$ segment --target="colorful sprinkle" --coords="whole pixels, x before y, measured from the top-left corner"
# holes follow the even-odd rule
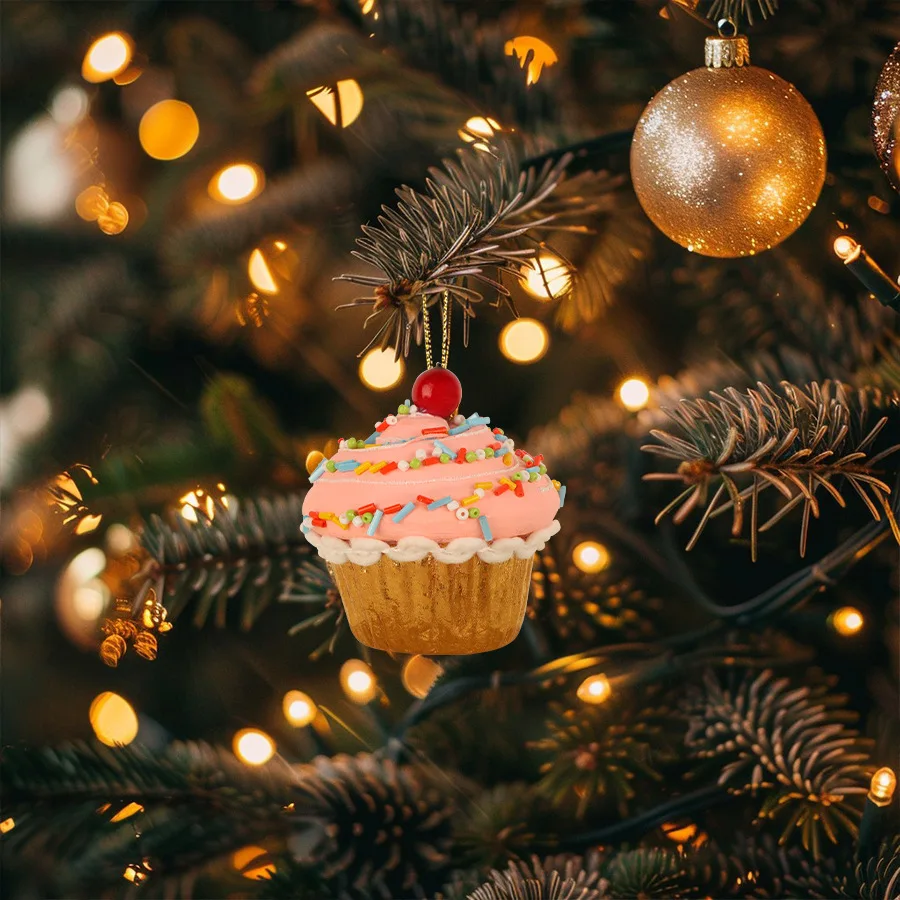
[[[384,464],[380,470],[382,475],[388,474],[390,472],[398,468],[399,464],[395,461],[391,461]]]
[[[484,497],[485,493],[485,489],[478,487],[476,487],[474,491],[475,494],[480,498]]]
[[[419,448],[421,449],[416,450],[415,454],[415,458],[420,460],[424,460],[428,454],[425,449]]]
[[[320,512],[319,515],[320,518],[328,520],[335,520],[336,518],[333,512]]]
[[[466,461],[467,452],[465,448],[461,448],[457,451],[456,462],[460,464]]]
[[[541,463],[538,468],[539,468],[539,473],[544,476],[547,472],[547,468],[545,464]]]
[[[476,461],[477,457],[475,451],[468,451],[465,455],[465,460],[470,463]]]
[[[439,440],[434,440],[434,446],[439,449],[441,453],[446,454],[452,457],[455,457],[455,452],[444,444]]]
[[[470,423],[464,423],[454,427],[450,429],[448,433],[452,436],[457,435],[469,430],[471,426]]]
[[[509,484],[502,484],[493,490],[493,494],[498,496],[510,490]]]
[[[368,462],[364,462],[355,467],[354,471],[356,475],[360,475],[364,473],[371,468],[372,463]]]
[[[441,463],[439,457],[430,457],[425,459],[422,463],[424,465],[432,465]]]
[[[517,497],[524,497],[524,485],[520,480],[516,485],[515,489],[515,493]]]
[[[361,517],[364,523],[367,524],[373,520],[373,512],[364,512]]]
[[[448,432],[447,426],[440,426],[438,427],[434,427],[421,430],[422,435],[445,434]]]
[[[562,485],[559,490],[560,508],[564,506],[565,497],[566,493],[566,486]]]
[[[354,508],[346,511],[344,515],[350,520],[357,516],[358,512]]]
[[[433,499],[428,497],[424,495],[418,495],[416,499],[419,502],[427,506],[429,506],[433,501]]]
[[[402,460],[397,463],[397,467],[402,471],[406,471],[410,469],[411,463],[405,460]],[[383,470],[382,474],[385,474]]]
[[[503,457],[502,462],[508,467],[514,465],[514,458],[511,453],[507,452]]]
[[[319,464],[313,472],[309,477],[309,482],[313,483],[319,479],[323,475],[326,470],[325,462],[323,459]]]
[[[494,483],[490,482],[481,482],[475,484],[475,489],[490,489]]]
[[[413,469],[418,469],[422,465],[422,461],[418,458],[413,458],[415,459],[409,461],[409,467]]]
[[[440,462],[444,464],[451,462],[451,458],[447,453],[442,453],[439,457]]]
[[[357,445],[357,441],[355,437],[350,437],[345,440],[344,444],[347,449],[356,449]]]
[[[375,424],[376,432],[382,432],[386,430],[390,426],[386,421],[382,421]]]
[[[446,505],[448,505],[452,502],[452,498],[448,496],[441,499],[431,502],[426,509],[430,510],[434,510]]]
[[[375,473],[381,470],[387,465],[387,461],[381,461],[372,465],[370,469],[370,473]]]
[[[537,454],[533,459],[533,464],[536,465],[540,465],[543,461],[543,454]]]
[[[361,527],[364,523],[362,516],[355,516],[352,520],[352,524],[356,527]]]
[[[506,484],[509,489],[514,489],[516,486],[514,482],[508,478],[502,477],[499,479],[502,484]]]
[[[455,515],[457,519],[461,521],[469,518],[469,512],[467,509],[460,507],[455,510]]]
[[[326,520],[319,518],[312,518],[312,524],[314,527],[318,527],[322,528],[327,526]]]
[[[372,443],[376,441],[379,435],[379,431],[374,431],[365,441],[366,444]]]
[[[497,434],[504,434],[503,430],[497,427],[496,427],[492,429],[492,433]]]
[[[481,516],[480,510],[476,507],[469,507],[469,518],[477,518]]]
[[[328,472],[335,472],[338,466],[331,460],[326,461],[326,468]]]
[[[388,415],[384,420],[389,426],[397,424],[397,419],[396,415]]]
[[[415,503],[411,501],[403,506],[392,518],[392,522],[398,523],[402,521],[407,515],[415,509]]]
[[[402,504],[394,504],[384,509],[385,514],[391,515],[397,512],[402,509]]]
[[[346,517],[342,516],[332,520],[344,530],[347,530],[349,527],[349,520],[344,521]]]
[[[488,458],[493,458],[495,454],[493,449],[489,447],[485,449],[485,457]]]
[[[447,504],[447,509],[454,512],[459,509],[460,505],[458,501],[453,500]]]
[[[490,424],[490,417],[485,417],[477,416],[477,414],[473,414],[467,421],[467,424],[471,427],[482,425],[486,425]]]
[[[368,536],[374,536],[378,528],[384,513],[383,511],[379,509],[375,513],[373,518],[368,527],[366,532]]]
[[[482,460],[486,458],[485,449],[478,449],[475,451],[475,455],[478,460]]]
[[[484,540],[489,542],[493,540],[492,532],[486,516],[479,516],[479,523]]]
[[[337,470],[343,472],[355,470],[358,464],[356,460],[349,460],[345,461],[339,462],[336,465]]]
[[[464,506],[468,506],[474,503],[480,499],[479,495],[473,494],[472,496],[465,498],[461,501]]]
[[[534,482],[538,480],[541,477],[539,472],[531,472],[529,475],[529,481]]]
[[[551,482],[554,488],[558,491],[560,490],[561,484],[559,481],[554,479]]]

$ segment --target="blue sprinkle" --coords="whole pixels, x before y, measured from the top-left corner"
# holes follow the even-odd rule
[[[470,422],[474,419],[478,418],[478,414],[477,412],[473,412],[470,416],[467,417],[467,421],[471,421]]]
[[[377,529],[383,516],[383,511],[379,508],[374,514],[373,518],[367,529],[367,536],[374,536]]]
[[[559,490],[560,509],[564,506],[565,497],[566,493],[566,486],[562,485]]]
[[[368,437],[365,441],[366,444],[375,442],[375,441],[381,433],[376,430],[373,434]]]
[[[301,530],[304,534],[308,533],[311,529],[311,517],[307,516],[304,516],[301,526]]]
[[[432,502],[425,507],[429,510],[434,510],[439,508],[448,504],[452,501],[452,497],[448,496],[441,499]]]
[[[323,459],[309,477],[309,482],[313,483],[319,479],[325,473],[326,460]]]
[[[469,419],[466,423],[471,427],[490,424],[490,417],[477,417]]]
[[[353,470],[360,464],[354,460],[346,460],[348,461],[336,462],[336,469],[339,471],[346,471]]]
[[[449,435],[453,436],[464,432],[468,430],[473,426],[467,422],[449,429]]]
[[[396,523],[400,522],[415,509],[415,502],[410,501],[398,512],[392,517],[392,521]]]
[[[441,452],[449,455],[452,459],[456,459],[456,452],[449,448],[439,440],[434,440],[434,446],[441,450]]]
[[[489,525],[487,517],[481,514],[478,518],[484,540],[487,541],[492,541],[493,538],[491,529]]]

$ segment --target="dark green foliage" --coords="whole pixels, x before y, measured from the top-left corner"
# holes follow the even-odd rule
[[[668,900],[692,895],[694,880],[689,866],[681,855],[673,850],[654,848],[640,848],[616,854],[603,869],[603,876],[609,881],[608,896],[612,898],[664,898]]]
[[[867,792],[867,743],[848,725],[856,716],[843,707],[843,698],[830,694],[827,683],[794,687],[787,678],[777,678],[768,669],[760,673],[730,677],[724,682],[710,671],[705,677],[703,688],[691,694],[687,703],[688,729],[685,742],[691,756],[712,762],[721,770],[716,781],[734,793],[760,796],[759,818],[777,821],[784,842],[797,830],[803,845],[817,860],[827,851],[827,845],[857,834],[861,796]]]
[[[605,891],[606,885],[600,874],[600,858],[594,853],[585,858],[561,855],[544,859],[532,857],[530,862],[511,862],[505,870],[493,870],[490,874],[490,880],[477,888],[468,896],[467,900],[600,900],[607,895]]]
[[[900,447],[895,444],[873,454],[875,439],[892,418],[897,419],[897,399],[868,389],[854,392],[840,383],[813,384],[804,389],[783,381],[776,389],[761,383],[755,389],[741,392],[731,387],[707,400],[684,401],[668,413],[681,435],[655,430],[650,434],[660,442],[642,449],[679,463],[676,473],[651,473],[646,479],[678,481],[688,486],[657,516],[657,521],[674,510],[673,521],[681,523],[695,510],[706,507],[687,547],[693,548],[713,514],[732,510],[732,535],[743,533],[745,503],[749,498],[750,538],[754,560],[758,536],[797,506],[802,506],[801,555],[805,553],[810,516],[820,517],[818,494],[821,488],[841,507],[847,505],[838,487],[849,483],[876,521],[886,518],[900,543],[900,531],[888,500],[892,487],[881,478],[881,461]],[[766,522],[758,524],[759,493],[774,486],[787,500]]]

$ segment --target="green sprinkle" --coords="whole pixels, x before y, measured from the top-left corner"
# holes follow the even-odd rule
[[[485,457],[488,458],[493,458],[495,454],[494,455],[494,451],[492,448],[488,447],[489,448],[485,448]]]
[[[542,462],[539,466],[539,471],[540,475],[545,475],[547,472],[547,467]]]
[[[346,444],[348,449],[357,449],[357,438],[351,437],[346,440]]]
[[[522,480],[521,479],[521,475],[523,474],[519,472],[515,472],[510,475],[511,480],[516,481]]]
[[[421,461],[417,458],[413,458],[415,459],[410,460],[410,468],[417,469],[422,465]]]
[[[448,463],[450,462],[450,458],[449,454],[443,453],[442,453],[439,458],[441,463]]]
[[[326,470],[330,472],[336,472],[336,465],[333,461],[329,460],[326,463]]]
[[[402,415],[409,415],[409,408],[406,404],[402,404],[398,406],[397,414]]]
[[[363,521],[367,524],[371,522],[373,518],[373,514],[369,512],[362,514]]]
[[[533,473],[529,473],[529,481],[533,482],[537,480],[540,476],[538,472],[531,472]]]
[[[476,455],[474,451],[467,451],[465,458],[467,462],[473,462],[477,459]],[[471,510],[470,513],[471,516]]]
[[[480,516],[480,510],[476,507],[469,507],[468,510],[470,518],[476,518]]]
[[[346,511],[345,515],[351,520],[356,517],[357,513],[357,511],[353,509],[350,509]]]

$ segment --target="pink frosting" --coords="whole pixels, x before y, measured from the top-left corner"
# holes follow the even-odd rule
[[[373,537],[386,542],[395,542],[404,537],[421,536],[440,543],[463,537],[485,537],[477,518],[460,519],[445,506],[429,511],[420,496],[437,501],[448,496],[459,503],[475,494],[476,484],[491,484],[479,499],[471,503],[487,519],[493,540],[526,535],[551,524],[560,505],[559,493],[546,473],[534,481],[520,482],[524,496],[520,497],[511,489],[497,496],[492,491],[501,485],[500,480],[529,467],[519,456],[512,454],[512,465],[505,465],[501,456],[473,461],[431,464],[405,470],[396,467],[386,474],[348,471],[323,472],[309,490],[303,504],[303,514],[329,512],[338,516],[371,504],[380,510],[413,502],[416,507],[399,522],[393,522],[394,513],[384,514]],[[358,464],[369,463],[411,461],[421,448],[430,458],[437,439],[453,452],[483,450],[493,443],[506,441],[505,435],[495,435],[489,426],[480,423],[455,436],[444,434],[422,435],[423,429],[448,427],[447,420],[421,413],[396,416],[398,421],[379,433],[374,445],[356,449],[340,449],[330,460],[335,463],[355,460]],[[306,526],[315,532],[345,540],[367,537],[368,524],[351,525],[345,529],[331,519],[319,526],[306,519]]]

